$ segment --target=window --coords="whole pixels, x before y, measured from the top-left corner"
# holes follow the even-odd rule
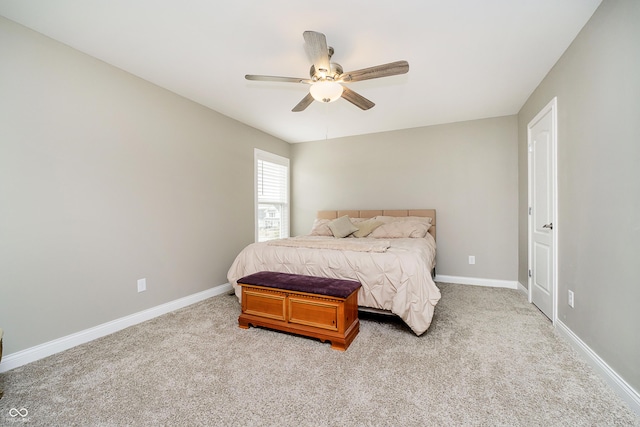
[[[261,242],[274,239],[289,237],[289,159],[257,149],[254,152],[255,173],[256,241]]]

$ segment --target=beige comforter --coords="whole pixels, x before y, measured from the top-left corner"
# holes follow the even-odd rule
[[[247,275],[262,271],[272,271],[344,279],[357,280],[362,284],[358,294],[358,302],[359,306],[388,310],[397,315],[418,335],[424,333],[430,325],[435,306],[440,298],[440,292],[431,278],[431,272],[435,264],[435,241],[430,234],[423,238],[384,239],[390,245],[386,251],[382,252],[354,250],[322,249],[290,243],[255,243],[248,246],[237,256],[228,273],[228,280],[234,286],[236,295],[241,299],[241,291],[236,281]],[[326,240],[328,247],[343,241],[349,246],[349,240],[359,240],[361,245],[379,246],[375,239],[336,239],[331,236],[311,239],[316,242]]]

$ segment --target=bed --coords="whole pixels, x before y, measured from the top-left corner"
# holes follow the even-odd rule
[[[239,253],[229,270],[228,279],[233,286],[237,297],[241,299],[241,289],[237,284],[238,279],[262,270],[359,281],[363,285],[358,292],[358,305],[363,309],[370,309],[393,314],[401,318],[417,336],[423,334],[431,323],[435,307],[440,298],[440,292],[431,277],[435,267],[435,255],[436,215],[433,209],[414,210],[365,210],[319,211],[309,234],[290,238],[250,244]]]

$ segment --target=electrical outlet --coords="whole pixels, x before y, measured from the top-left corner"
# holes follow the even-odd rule
[[[142,278],[137,281],[137,288],[138,292],[141,292],[146,291],[146,278]]]
[[[572,308],[574,308],[574,292],[570,290],[568,290],[568,305]]]
[[[469,264],[471,265],[475,264],[475,256],[469,256]]]

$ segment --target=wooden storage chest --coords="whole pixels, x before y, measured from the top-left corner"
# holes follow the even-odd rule
[[[316,338],[323,342],[330,341],[332,349],[346,350],[359,331],[357,291],[361,284],[354,281],[270,272],[261,272],[239,279],[238,283],[242,288],[242,311],[238,321],[241,328],[247,329],[250,325],[259,326]]]

